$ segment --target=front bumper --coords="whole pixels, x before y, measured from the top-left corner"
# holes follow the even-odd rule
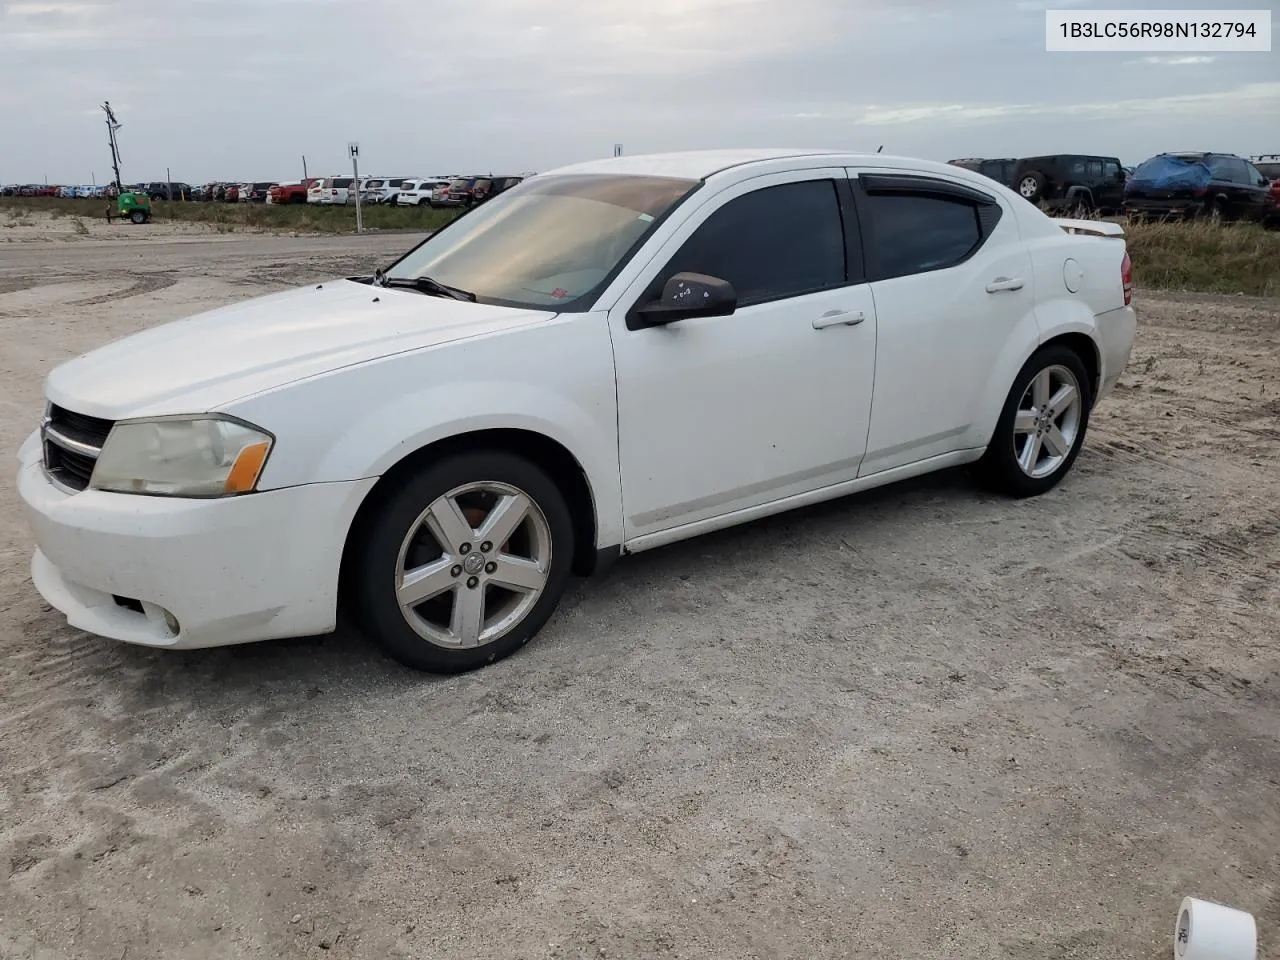
[[[72,626],[100,636],[148,646],[181,649],[209,647],[330,632],[336,627],[338,575],[347,532],[358,507],[376,480],[314,484],[225,499],[187,499],[107,493],[93,490],[65,494],[50,482],[41,465],[38,435],[34,434],[21,448],[18,487],[37,545],[32,562],[32,581],[46,601],[65,615]]]

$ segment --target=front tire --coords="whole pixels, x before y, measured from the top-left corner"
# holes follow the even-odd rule
[[[1055,487],[1071,469],[1085,439],[1092,402],[1092,386],[1083,362],[1076,352],[1064,346],[1050,346],[1040,350],[1029,359],[1015,379],[986,452],[979,466],[984,479],[996,490],[1017,498],[1041,495]]]
[[[390,657],[411,668],[438,673],[455,673],[481,667],[510,655],[535,635],[552,615],[567,584],[574,546],[573,518],[562,494],[547,474],[527,459],[497,451],[476,451],[449,456],[398,483],[384,498],[352,551],[351,587],[363,629]]]

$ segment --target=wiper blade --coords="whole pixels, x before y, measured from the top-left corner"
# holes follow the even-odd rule
[[[429,277],[423,276],[414,278],[394,277],[387,277],[383,274],[379,286],[406,289],[413,289],[427,294],[450,297],[457,300],[468,302],[476,302],[477,298],[474,293],[443,284]]]

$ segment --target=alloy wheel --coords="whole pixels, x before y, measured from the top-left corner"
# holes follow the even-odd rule
[[[449,649],[475,648],[494,642],[520,624],[545,591],[551,571],[552,539],[549,523],[537,503],[527,494],[510,484],[488,481],[461,485],[436,498],[412,523],[400,546],[396,569],[396,596],[401,612],[409,626],[428,642]]]
[[[1063,365],[1056,364],[1043,369],[1031,380],[1019,402],[1013,428],[1014,455],[1023,473],[1035,480],[1054,474],[1068,458],[1077,440],[1082,420],[1083,403],[1080,385],[1074,373]]]

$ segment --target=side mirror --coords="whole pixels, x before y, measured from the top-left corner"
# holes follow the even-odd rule
[[[731,284],[724,279],[688,272],[675,274],[666,283],[660,297],[638,309],[635,314],[639,327],[659,326],[685,319],[731,315],[736,310],[737,296]]]

